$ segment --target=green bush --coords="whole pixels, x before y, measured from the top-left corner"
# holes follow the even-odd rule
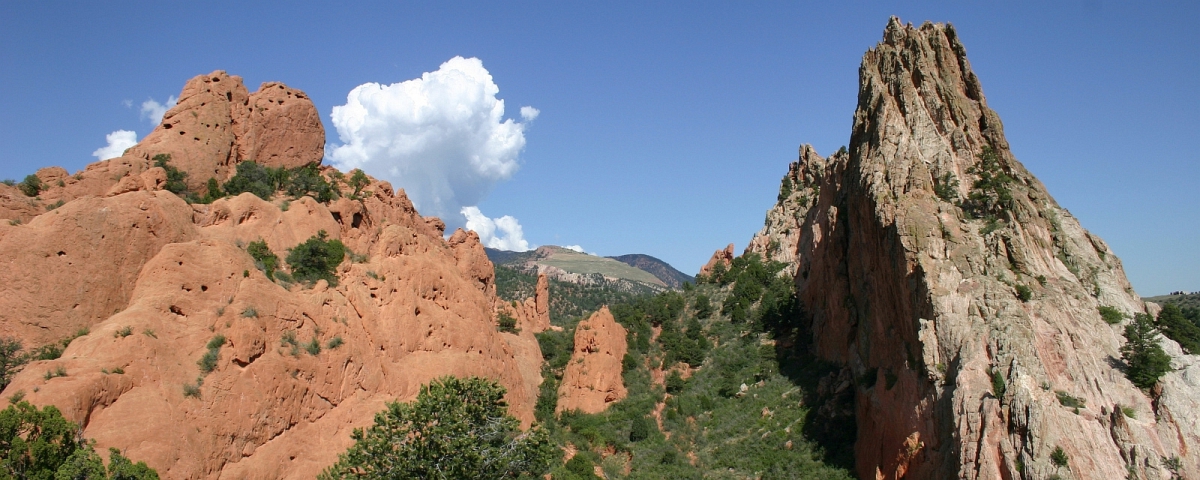
[[[1135,315],[1134,320],[1127,325],[1124,334],[1126,342],[1121,348],[1122,358],[1127,363],[1126,376],[1139,388],[1147,389],[1153,387],[1161,377],[1171,370],[1169,357],[1159,344],[1159,333],[1149,315],[1139,313]]]
[[[321,350],[321,346],[319,340],[314,337],[309,342],[305,343],[304,348],[307,353],[313,356],[315,356],[319,354]]]
[[[205,374],[212,372],[216,367],[218,363],[220,349],[226,342],[226,337],[219,334],[210,339],[206,346],[207,351],[197,363],[202,373]]]
[[[1200,354],[1200,327],[1187,318],[1179,307],[1167,302],[1157,316],[1157,326],[1163,335],[1179,343],[1186,354]]]
[[[1019,284],[1015,286],[1018,298],[1023,302],[1027,302],[1031,300],[1033,293],[1031,289],[1025,285]]]
[[[355,429],[352,435],[355,444],[339,457],[339,461],[320,474],[321,479],[379,478],[509,478],[540,477],[549,470],[550,464],[560,453],[550,442],[546,432],[537,426],[526,432],[520,432],[518,421],[509,414],[503,396],[506,390],[494,381],[477,378],[460,379],[452,377],[444,377],[422,387],[415,402],[407,404],[391,403],[375,417],[375,424],[368,429]]]
[[[187,192],[187,186],[185,180],[188,172],[184,172],[169,164],[171,158],[171,154],[160,153],[153,157],[154,166],[163,168],[165,170],[167,179],[164,188],[166,190],[177,195]]]
[[[337,266],[344,260],[346,249],[342,242],[336,239],[328,240],[326,232],[322,230],[315,236],[310,238],[303,243],[290,250],[286,260],[292,272],[292,276],[297,280],[311,283],[324,278],[332,286],[337,286],[337,279],[334,273]]]
[[[498,316],[498,326],[500,331],[515,334],[520,332],[516,327],[516,319],[506,312],[500,312]]]
[[[988,218],[993,219],[1001,215],[1004,211],[1012,208],[1014,201],[1010,187],[1014,183],[1014,179],[1006,173],[1000,163],[1000,156],[991,146],[985,146],[979,156],[979,163],[968,168],[967,173],[977,177],[967,198],[962,205],[963,210],[975,218]]]
[[[674,394],[679,394],[686,386],[686,380],[682,378],[678,371],[673,370],[665,379],[665,388],[667,393]]]
[[[333,350],[331,349],[336,349],[340,347],[340,346],[344,344],[344,340],[340,336],[336,336],[330,340],[327,344],[327,348]]]
[[[632,442],[637,442],[648,439],[657,428],[654,423],[654,420],[643,416],[636,416],[632,421],[629,439]]]
[[[255,261],[255,266],[266,274],[267,278],[273,281],[275,277],[275,271],[277,270],[279,260],[277,255],[272,252],[264,240],[260,240],[248,243],[246,251]]]
[[[249,192],[264,200],[269,200],[274,193],[280,186],[287,173],[285,169],[274,169],[262,166],[253,161],[245,161],[237,164],[235,175],[221,187],[226,195],[235,196]]]
[[[990,374],[994,394],[997,398],[1002,399],[1006,391],[1006,384],[1005,379],[1001,371],[997,370],[992,370]]]
[[[1057,390],[1055,393],[1057,398],[1062,406],[1069,408],[1086,408],[1085,399],[1071,395],[1067,391]]]
[[[958,198],[958,194],[959,180],[950,172],[946,172],[941,176],[937,177],[937,181],[934,187],[935,194],[944,201],[949,202],[955,202]]]
[[[315,163],[306,166],[293,169],[289,171],[288,180],[284,188],[288,195],[294,198],[299,198],[305,196],[310,196],[321,203],[327,203],[336,198],[337,194],[335,187],[329,183],[320,173],[319,168]]]
[[[594,472],[594,467],[595,463],[590,459],[588,455],[583,455],[577,454],[567,461],[565,467],[568,472],[580,478],[591,479],[597,478]]]
[[[351,176],[347,182],[348,185],[354,189],[353,194],[356,197],[360,195],[362,189],[370,183],[369,179],[361,169],[354,169]]]
[[[92,445],[77,437],[79,427],[64,418],[55,406],[47,406],[41,410],[27,402],[21,401],[0,412],[0,473],[3,478],[26,479],[106,479],[143,480],[159,478],[156,472],[143,462],[133,463],[114,449],[110,449],[110,461],[107,470]]]
[[[1101,317],[1106,323],[1115,325],[1118,324],[1126,318],[1126,315],[1116,308],[1109,306],[1099,306],[1098,311]]]
[[[1055,450],[1051,453],[1051,460],[1054,465],[1059,468],[1068,466],[1068,457],[1064,450],[1060,446],[1056,446]]]
[[[28,361],[28,357],[22,353],[23,347],[19,339],[8,337],[4,337],[0,339],[0,391],[7,387],[14,375],[19,372]]]
[[[23,181],[18,184],[17,187],[23,194],[29,197],[35,197],[46,188],[40,178],[32,174],[25,177]]]
[[[695,298],[693,305],[696,317],[700,319],[707,319],[712,315],[713,311],[709,296],[702,294],[698,294]]]

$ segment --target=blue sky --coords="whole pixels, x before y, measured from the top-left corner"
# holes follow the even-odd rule
[[[420,77],[455,56],[480,59],[505,100],[505,117],[520,122],[519,106],[536,106],[541,115],[525,125],[519,168],[477,203],[485,216],[515,216],[530,244],[577,244],[602,255],[646,253],[666,260],[685,272],[696,272],[713,250],[733,241],[740,250],[758,228],[800,143],[812,143],[825,155],[848,143],[857,90],[857,69],[863,52],[879,41],[889,14],[917,24],[926,20],[955,23],[992,108],[1000,114],[1015,154],[1086,227],[1107,240],[1123,261],[1136,290],[1145,296],[1200,288],[1200,107],[1200,3],[1147,2],[1143,5],[1099,1],[1065,2],[840,2],[835,6],[789,2],[684,2],[669,4],[598,2],[468,2],[245,5],[241,2],[73,3],[3,2],[0,12],[0,178],[21,178],[42,166],[61,165],[74,172],[89,163],[109,132],[132,129],[140,139],[154,127],[137,108],[145,100],[167,101],[190,77],[220,69],[242,76],[252,91],[262,82],[278,80],[308,93],[321,113],[329,142],[339,142],[330,115],[355,87],[368,82],[390,84]]]

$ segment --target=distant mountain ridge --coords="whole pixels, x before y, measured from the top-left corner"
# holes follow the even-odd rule
[[[556,280],[580,284],[592,284],[600,282],[615,282],[622,290],[652,292],[680,288],[683,282],[694,280],[656,257],[640,254],[623,255],[619,257],[602,257],[579,252],[561,247],[548,245],[526,252],[515,252],[486,248],[487,257],[495,264],[529,273],[540,272],[546,273]]]
[[[684,282],[690,282],[694,283],[694,277],[683,273],[664,261],[652,256],[643,254],[628,254],[624,255],[607,257],[621,262],[652,274],[673,289],[681,288]]]

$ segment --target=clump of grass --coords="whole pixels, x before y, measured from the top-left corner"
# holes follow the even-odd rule
[[[1101,317],[1106,323],[1114,325],[1118,324],[1127,318],[1125,314],[1116,308],[1109,306],[1099,306],[1097,309]]]
[[[498,316],[498,325],[500,331],[514,334],[519,333],[519,329],[516,328],[516,319],[506,312],[501,312]]]
[[[211,339],[206,346],[207,351],[197,363],[202,373],[206,374],[211,372],[216,368],[218,361],[220,348],[225,344],[226,340],[225,336],[218,334]]]
[[[304,348],[307,353],[311,355],[315,356],[319,354],[321,350],[321,345],[318,339],[314,337],[310,341],[305,343]]]
[[[1006,391],[1006,383],[1003,374],[998,370],[992,370],[990,374],[994,394],[998,399],[1002,399]]]
[[[1130,406],[1118,405],[1123,415],[1128,418],[1137,419],[1136,410]]]
[[[255,318],[258,316],[258,312],[252,307],[247,307],[241,313],[242,317],[249,318]]]
[[[19,390],[9,397],[10,404],[16,404],[22,401],[26,395],[23,390]]]
[[[185,398],[189,397],[194,398],[200,398],[200,388],[202,384],[202,378],[197,378],[196,382],[191,384],[185,383],[183,386],[183,394]]]
[[[44,380],[49,380],[54,378],[67,376],[66,368],[60,365],[52,371],[47,371],[44,376]]]
[[[123,374],[125,373],[122,367],[114,367],[111,372],[114,374]]]
[[[1019,284],[1015,286],[1018,298],[1023,302],[1027,302],[1032,299],[1033,293],[1031,289],[1027,285]]]
[[[1085,399],[1073,396],[1067,392],[1058,389],[1055,393],[1061,405],[1068,408],[1086,408]]]
[[[327,344],[327,348],[332,350],[337,348],[344,344],[344,340],[340,336],[336,336],[330,340]]]
[[[149,328],[145,328],[142,333],[147,336],[153,338],[158,339],[154,330]]]
[[[124,326],[126,327],[121,328],[114,332],[114,337],[124,338],[130,336],[132,333],[132,327],[128,326]]]

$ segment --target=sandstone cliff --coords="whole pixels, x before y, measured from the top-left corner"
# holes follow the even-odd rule
[[[577,325],[574,338],[574,350],[565,370],[558,393],[559,397],[556,412],[576,410],[586,413],[597,413],[605,410],[612,403],[625,398],[627,394],[622,375],[622,360],[627,352],[626,331],[614,318],[607,307],[603,307],[590,317]]]
[[[31,403],[57,405],[100,449],[118,447],[130,458],[145,461],[165,478],[312,478],[351,444],[350,430],[368,425],[387,401],[414,399],[421,384],[443,375],[489,377],[505,385],[511,412],[529,426],[541,378],[541,354],[531,329],[516,336],[496,331],[494,273],[476,234],[459,230],[446,241],[441,220],[420,217],[408,199],[385,182],[371,180],[361,200],[342,198],[323,204],[310,198],[263,200],[248,193],[203,205],[190,205],[160,187],[161,168],[147,168],[153,154],[172,153],[172,164],[189,172],[189,180],[224,179],[238,162],[253,157],[269,165],[294,167],[320,161],[324,135],[311,104],[300,92],[274,83],[248,97],[238,78],[218,72],[192,80],[158,129],[122,157],[94,164],[76,178],[57,171],[38,172],[64,179],[42,197],[63,199],[66,204],[16,225],[0,221],[0,279],[10,285],[0,303],[0,335],[19,337],[28,348],[59,340],[84,327],[91,332],[72,341],[59,359],[31,362],[2,393],[5,399],[21,391]],[[243,245],[261,238],[282,260],[292,248],[322,230],[356,254],[338,266],[336,287],[322,280],[310,286],[268,280]],[[216,363],[207,374],[197,362],[216,344]],[[326,166],[325,179],[338,181]]]
[[[735,256],[734,244],[730,243],[725,249],[715,251],[710,259],[700,270],[699,275],[708,275],[712,273],[713,268],[719,264],[727,268],[732,262]]]
[[[1177,456],[1182,478],[1200,478],[1200,362],[1164,339],[1177,370],[1166,375],[1155,392],[1140,391],[1121,373],[1122,326],[1105,324],[1097,307],[1112,306],[1128,314],[1146,311],[1110,248],[1055,202],[1043,185],[1012,156],[999,117],[988,106],[953,27],[926,23],[918,28],[891,19],[882,42],[864,55],[860,72],[859,100],[848,150],[824,159],[806,145],[785,178],[780,201],[767,215],[767,224],[747,250],[791,265],[816,354],[847,366],[856,380],[857,468],[860,478],[1042,479],[1058,474],[1064,478],[1171,478],[1167,460]],[[1011,198],[993,218],[973,218],[960,207],[973,192],[986,148],[994,151],[1000,170],[1011,178]],[[1059,447],[1069,459],[1065,467],[1055,465],[1050,456]]]

